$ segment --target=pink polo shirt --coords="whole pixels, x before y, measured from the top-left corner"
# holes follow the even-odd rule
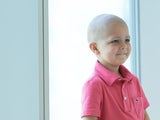
[[[97,61],[95,68],[95,70],[93,74],[90,78],[84,85],[82,95],[82,117],[87,116],[95,116],[99,118],[98,120],[144,120],[144,111],[149,105],[148,101],[147,100],[137,77],[130,73],[125,67],[121,65],[120,67],[120,71],[123,77],[121,77],[114,73],[108,70],[99,63]]]

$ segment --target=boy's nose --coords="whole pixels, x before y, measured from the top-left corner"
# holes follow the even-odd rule
[[[121,42],[121,46],[120,44],[121,49],[125,49],[127,45],[126,44],[125,42]]]

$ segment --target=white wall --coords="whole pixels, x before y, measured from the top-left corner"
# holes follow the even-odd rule
[[[160,107],[160,93],[159,95],[160,87],[160,76],[159,78],[160,72],[160,53],[159,55],[160,47],[160,36],[159,38],[160,32],[160,13],[159,15],[160,7],[159,8],[160,1],[158,0],[140,0],[140,37],[141,57],[141,72],[142,84],[144,88],[146,94],[149,100],[150,104],[150,106],[148,110],[151,118],[151,120],[158,120],[160,117],[160,113],[159,115],[160,110],[159,105]]]
[[[0,5],[0,120],[40,120],[42,115],[41,114],[42,108],[41,104],[42,102],[41,97],[43,93],[41,93],[41,77],[44,75],[41,75],[42,71],[40,68],[42,68],[42,60],[39,59],[42,58],[41,49],[39,45],[42,45],[39,37],[39,31],[40,27],[39,18],[40,13],[39,4],[40,0],[1,0]]]

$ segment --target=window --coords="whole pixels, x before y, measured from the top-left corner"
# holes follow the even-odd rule
[[[106,13],[111,13],[117,15],[121,17],[126,21],[129,26],[129,29],[131,29],[130,3],[129,0],[100,0],[96,1],[90,0],[49,0],[49,57],[49,61],[50,70],[49,68],[50,77],[49,75],[50,81],[50,120],[64,120],[68,119],[72,120],[76,120],[80,119],[81,111],[81,92],[82,86],[85,81],[92,71],[96,60],[96,58],[88,48],[88,44],[86,38],[86,33],[87,27],[89,23],[92,18],[99,14]],[[131,71],[132,66],[130,63],[132,56],[125,64]]]

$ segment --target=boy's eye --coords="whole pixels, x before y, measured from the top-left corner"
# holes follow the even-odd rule
[[[116,44],[121,43],[119,42],[123,42],[120,40],[112,40],[111,43]],[[125,39],[125,43],[130,43],[130,39]]]
[[[130,42],[130,39],[125,39],[125,42],[128,43]]]
[[[111,41],[111,43],[118,43],[120,41],[118,40],[115,40]]]

